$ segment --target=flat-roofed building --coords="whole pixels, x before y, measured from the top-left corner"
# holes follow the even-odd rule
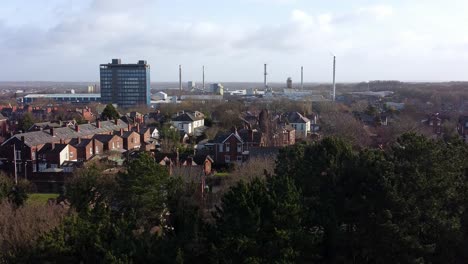
[[[105,104],[111,103],[123,108],[128,108],[143,105],[150,105],[151,101],[150,86],[150,66],[146,61],[142,60],[135,64],[122,64],[120,59],[113,59],[111,63],[100,65],[101,102]]]

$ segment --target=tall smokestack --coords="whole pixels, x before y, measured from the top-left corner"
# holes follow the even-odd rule
[[[336,91],[336,79],[335,81],[336,73],[336,56],[333,56],[333,87],[332,100],[335,101]]]
[[[267,72],[267,64],[264,64],[264,86],[266,90],[268,88],[267,77],[268,73]]]
[[[202,83],[203,89],[204,92],[205,90],[205,66],[203,66],[202,69],[202,82],[203,84]]]
[[[301,90],[304,90],[303,77],[303,66],[301,66]]]
[[[182,67],[183,66],[179,65],[179,100],[181,100],[182,92]]]

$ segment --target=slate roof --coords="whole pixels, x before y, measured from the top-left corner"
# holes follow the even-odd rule
[[[127,138],[130,137],[133,133],[137,133],[133,131],[126,131],[124,132],[123,133],[121,137],[123,138]]]
[[[172,121],[181,122],[191,122],[201,120],[204,118],[200,117],[196,117],[190,113],[184,113],[172,119]]]
[[[288,121],[291,123],[306,123],[310,122],[310,120],[299,113],[297,112],[293,112],[288,115]]]
[[[3,143],[2,146],[8,144],[14,138],[20,139],[24,136],[25,140],[25,144],[29,146],[34,146],[47,143],[51,143],[60,141],[60,139],[67,140],[74,138],[92,136],[98,134],[107,133],[115,131],[118,131],[122,128],[127,130],[128,124],[119,119],[117,126],[114,121],[101,121],[101,127],[97,129],[96,123],[85,124],[79,125],[79,132],[76,132],[74,128],[68,127],[62,127],[53,129],[55,135],[51,135],[50,130],[37,131],[18,134],[15,135]]]
[[[55,147],[48,153],[53,153],[58,154],[64,150],[67,146],[69,144],[55,144]]]
[[[139,134],[141,135],[145,134],[148,130],[151,130],[148,128],[140,128]]]
[[[45,144],[38,152],[38,155],[41,155],[49,153],[52,149],[52,144],[50,143]]]
[[[68,143],[71,145],[77,148],[81,148],[85,147],[90,143],[92,142],[92,139],[81,139],[80,143],[78,143],[78,139],[73,139]]]
[[[106,143],[113,139],[115,135],[98,134],[97,134],[93,136],[95,137],[94,138],[99,141],[103,143]]]
[[[243,143],[244,142],[237,132],[233,133],[234,132],[231,132],[227,133],[219,133],[215,138],[213,141],[213,143],[223,143],[232,135],[236,137],[239,141]]]

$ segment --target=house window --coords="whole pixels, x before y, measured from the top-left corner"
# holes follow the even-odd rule
[[[31,155],[32,159],[32,160],[36,160],[36,153],[34,150]]]
[[[131,143],[135,143],[135,139],[133,138],[131,138]]]
[[[238,153],[242,152],[242,143],[237,143],[237,152],[240,152]]]
[[[220,144],[219,147],[219,152],[223,152],[223,144]]]
[[[15,159],[17,160],[21,160],[21,150],[16,150],[15,153]]]
[[[227,143],[225,145],[226,152],[229,152],[230,150],[230,145],[231,144]]]
[[[237,162],[242,162],[243,158],[242,160],[242,156],[237,156]]]
[[[112,149],[115,149],[115,142],[112,142]]]
[[[301,130],[304,130],[304,124],[301,125]]]
[[[120,142],[117,142],[117,148],[120,148]]]
[[[92,155],[93,154],[92,149],[91,147],[89,150],[89,154]]]
[[[47,167],[47,164],[45,163],[40,163],[39,166],[39,170],[40,172],[44,171]]]
[[[50,167],[52,168],[56,168],[59,166],[56,164],[51,164]]]
[[[72,158],[74,157],[74,153],[72,152],[71,151],[69,155],[71,159]]]
[[[32,172],[37,172],[37,169],[36,164],[32,164]]]
[[[231,159],[230,161],[230,156],[228,155],[225,156],[225,161],[226,163],[230,163]]]
[[[95,150],[96,154],[99,154],[99,147],[96,147]]]

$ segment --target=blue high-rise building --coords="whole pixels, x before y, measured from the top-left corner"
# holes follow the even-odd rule
[[[148,65],[146,61],[141,60],[136,64],[122,64],[120,59],[112,59],[112,63],[104,64],[100,64],[101,103],[111,103],[116,104],[120,107],[127,108],[143,105],[149,106],[151,97],[150,90],[150,65]]]

